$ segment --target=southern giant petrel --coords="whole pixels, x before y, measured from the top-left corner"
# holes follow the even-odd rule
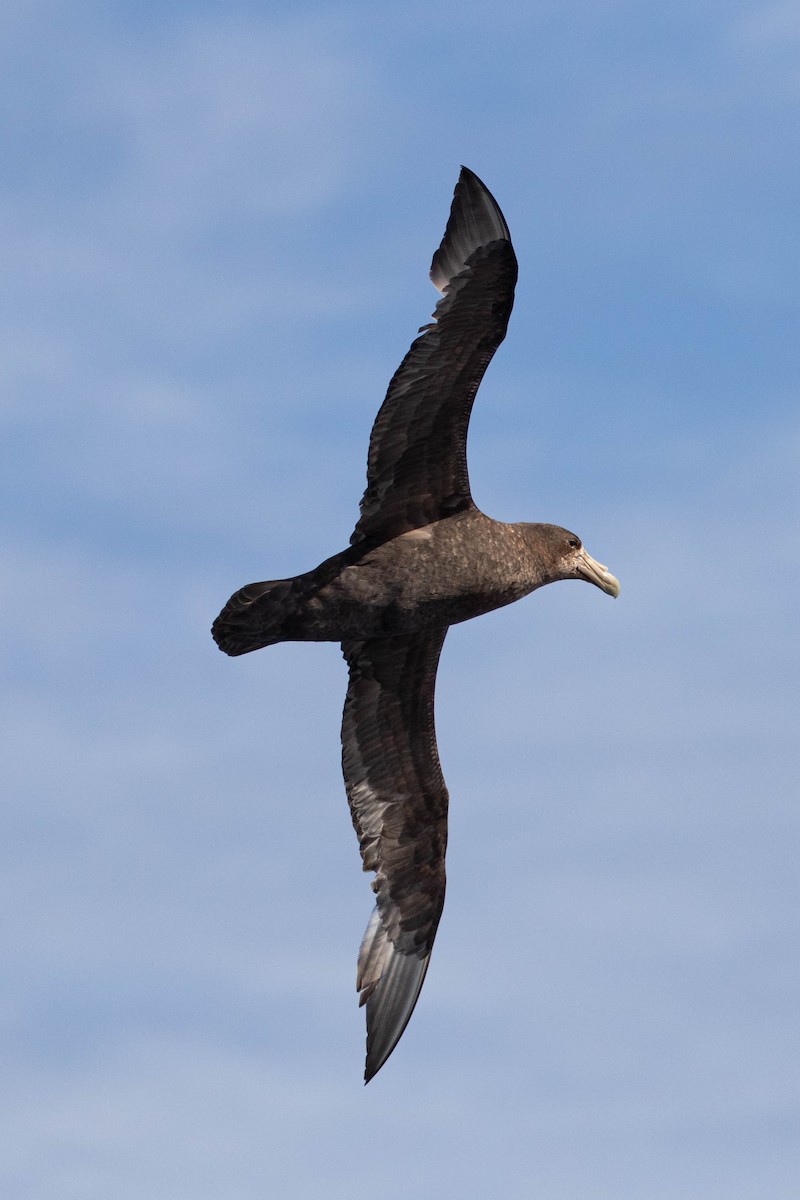
[[[434,729],[434,687],[440,651],[449,626],[513,602],[547,583],[584,578],[612,596],[619,595],[619,581],[585,551],[577,535],[551,524],[495,522],[477,509],[470,494],[466,457],[467,428],[474,397],[487,366],[504,337],[513,303],[517,264],[506,223],[497,202],[473,172],[462,167],[443,240],[433,259],[430,277],[443,296],[394,375],[371,432],[366,489],[350,547],[302,576],[247,585],[232,596],[214,623],[212,633],[221,650],[234,657],[282,641],[339,641],[350,671],[342,728],[344,780],[365,870],[373,872],[376,903],[359,952],[357,986],[367,1019],[366,1081],[386,1062],[406,1027],[422,988],[444,902],[448,796],[439,762]]]

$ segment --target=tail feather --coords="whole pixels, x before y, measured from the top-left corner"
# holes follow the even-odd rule
[[[422,987],[430,960],[430,951],[426,954],[405,954],[394,945],[381,921],[379,911],[376,906],[365,933],[359,956],[357,987],[361,993],[360,1005],[366,1004],[367,1032],[367,1054],[365,1072],[365,1083],[369,1081],[385,1063],[400,1039],[411,1017]]]
[[[214,639],[220,649],[230,656],[238,656],[274,644],[283,639],[282,626],[292,607],[289,603],[292,592],[293,579],[286,579],[252,583],[237,591],[230,599],[214,622],[211,631]]]

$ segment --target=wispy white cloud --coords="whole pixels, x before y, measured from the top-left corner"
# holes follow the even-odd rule
[[[324,20],[247,21],[213,15],[180,22],[167,37],[125,41],[108,30],[85,37],[67,34],[65,47],[53,37],[35,52],[41,86],[31,97],[29,142],[13,146],[20,169],[7,173],[2,206],[8,248],[3,285],[8,305],[3,360],[11,405],[53,405],[75,413],[87,392],[104,391],[112,405],[118,389],[132,386],[119,378],[119,362],[137,351],[165,359],[175,347],[233,340],[245,329],[354,307],[347,285],[326,283],[293,248],[287,230],[342,192],[357,161],[363,122],[358,100],[367,67]],[[13,99],[13,80],[32,65],[13,42],[6,49],[6,88]],[[229,250],[214,261],[204,253],[210,239]],[[255,251],[261,260],[254,274],[243,267]]]
[[[261,21],[210,12],[187,16],[143,37],[126,38],[114,27],[77,32],[63,44],[49,38],[35,50],[52,71],[30,95],[37,119],[59,125],[77,147],[93,145],[92,157],[83,164],[58,157],[46,143],[40,147],[39,168],[60,167],[66,184],[82,184],[79,192],[67,191],[67,211],[83,199],[92,206],[94,235],[165,237],[180,244],[220,221],[287,218],[327,203],[345,184],[350,166],[359,158],[358,82],[369,68],[357,51],[338,38],[335,23],[307,15]],[[46,183],[46,175],[33,173],[16,181],[20,191]],[[13,39],[6,44],[7,66],[13,77],[20,56]],[[23,54],[34,53],[23,41]]]
[[[778,3],[761,3],[740,15],[733,26],[733,32],[736,40],[753,48],[778,47],[784,45],[791,45],[800,39],[800,16],[796,6],[788,0],[779,0]]]

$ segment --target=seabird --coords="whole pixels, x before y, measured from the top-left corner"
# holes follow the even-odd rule
[[[365,871],[374,872],[375,906],[359,951],[357,985],[367,1022],[366,1082],[382,1067],[400,1039],[420,995],[444,902],[448,796],[438,757],[434,724],[434,688],[439,657],[448,627],[510,603],[556,580],[584,579],[616,598],[620,582],[585,550],[577,535],[552,524],[498,522],[482,514],[471,499],[466,458],[467,429],[473,401],[487,366],[505,336],[513,303],[517,263],[504,217],[493,196],[473,172],[462,167],[443,240],[433,259],[430,277],[443,296],[394,375],[371,431],[366,488],[350,546],[302,576],[249,584],[233,595],[213,624],[212,635],[222,651],[235,657],[282,641],[339,641],[350,672],[342,725],[344,781]]]

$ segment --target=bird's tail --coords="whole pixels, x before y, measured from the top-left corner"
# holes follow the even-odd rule
[[[296,614],[298,597],[294,579],[287,579],[252,583],[242,588],[233,595],[212,624],[212,635],[219,648],[230,656],[238,656],[274,644],[287,638],[286,624]]]

